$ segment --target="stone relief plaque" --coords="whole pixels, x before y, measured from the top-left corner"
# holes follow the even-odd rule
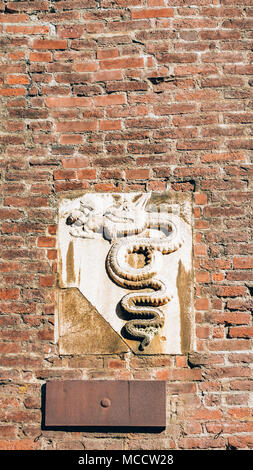
[[[57,338],[60,354],[107,354],[131,351],[137,354],[180,354],[194,349],[194,326],[192,300],[192,216],[191,195],[165,192],[163,193],[129,193],[123,194],[101,193],[87,193],[78,197],[62,199],[59,206],[58,246],[59,268],[58,311]]]

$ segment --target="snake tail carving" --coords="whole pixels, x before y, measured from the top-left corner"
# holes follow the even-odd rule
[[[106,263],[107,271],[111,279],[118,285],[127,289],[141,290],[142,289],[153,289],[152,293],[144,291],[129,293],[124,296],[121,301],[121,306],[123,310],[129,314],[132,318],[125,324],[124,329],[132,339],[137,339],[141,341],[138,349],[143,350],[150,344],[152,339],[158,332],[160,327],[164,326],[164,316],[163,311],[159,308],[169,302],[171,297],[167,291],[165,283],[158,277],[162,262],[162,255],[168,254],[173,252],[180,248],[182,241],[180,240],[177,227],[175,223],[175,217],[167,214],[162,223],[161,216],[159,220],[160,227],[164,225],[168,228],[168,224],[171,228],[169,236],[162,238],[145,236],[145,232],[137,236],[131,236],[118,240],[111,248],[108,254]],[[127,262],[127,257],[133,253],[145,253],[145,265],[141,268],[133,268]],[[146,228],[157,227],[157,221],[154,215]],[[163,233],[157,231],[160,236]]]
[[[66,223],[71,226],[70,233],[74,236],[80,236],[86,238],[95,238],[101,236],[101,231],[106,239],[110,240],[112,244],[107,256],[106,263],[107,272],[112,281],[122,288],[135,291],[125,294],[120,302],[122,309],[131,318],[124,324],[124,329],[129,337],[140,342],[139,348],[142,352],[151,342],[153,338],[164,324],[164,314],[161,307],[170,301],[171,295],[167,290],[165,283],[159,277],[159,273],[163,264],[163,256],[174,252],[179,249],[184,241],[179,233],[180,220],[178,216],[165,212],[147,212],[145,207],[150,197],[150,193],[142,195],[136,202],[126,201],[107,207],[103,212],[95,210],[81,202],[79,209],[68,215]],[[139,268],[131,266],[128,261],[129,256],[135,253],[142,254],[145,260],[144,265]]]

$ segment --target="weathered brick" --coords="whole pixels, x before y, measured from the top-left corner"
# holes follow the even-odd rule
[[[28,450],[34,450],[39,449],[39,443],[35,443],[33,439],[25,439],[9,440],[5,440],[1,439],[0,442],[0,446],[2,450],[9,450],[16,451],[21,450],[23,451]]]
[[[6,26],[6,32],[9,33],[17,34],[30,35],[41,34],[45,34],[49,33],[49,27],[47,26],[20,26],[14,25],[16,26]]]
[[[77,171],[77,175],[78,179],[82,180],[83,179],[89,179],[93,180],[96,179],[96,170],[94,169],[90,169],[86,168],[84,169],[80,169]]]
[[[130,180],[132,179],[133,180],[140,179],[144,179],[144,180],[149,178],[149,170],[147,169],[133,169],[129,170],[126,170],[126,178]]]
[[[88,166],[88,159],[85,157],[77,157],[73,158],[63,159],[62,164],[64,169],[65,168],[84,168]]]
[[[37,245],[40,247],[55,247],[56,243],[56,239],[52,237],[44,237],[40,236],[42,237],[38,237]]]
[[[84,120],[82,121],[74,121],[58,122],[56,126],[57,133],[58,132],[78,132],[93,131],[97,130],[97,121],[93,120]]]
[[[130,57],[128,58],[119,58],[111,59],[101,60],[99,65],[101,70],[122,69],[143,68],[144,66],[144,59],[141,57]]]
[[[83,97],[74,97],[72,98],[66,97],[56,98],[50,97],[46,99],[46,105],[51,108],[52,107],[58,107],[62,108],[69,107],[90,107],[92,103],[92,102],[91,98]]]
[[[143,9],[140,8],[131,10],[131,15],[133,19],[152,18],[171,17],[175,16],[174,15],[174,10],[171,8]]]
[[[17,14],[9,13],[11,14],[1,13],[0,16],[0,22],[7,23],[21,23],[25,22],[29,20],[29,16],[25,14]]]
[[[33,49],[41,50],[39,49],[46,50],[51,50],[66,49],[67,45],[67,41],[66,40],[48,39],[35,39],[33,43]]]
[[[250,64],[252,44],[252,0],[222,0],[221,5],[200,0],[193,6],[190,0],[90,0],[31,1],[0,0],[0,39],[1,43],[0,92],[3,103],[0,138],[1,236],[0,273],[1,277],[0,300],[1,405],[0,420],[1,449],[14,450],[31,449],[123,449],[127,446],[122,436],[89,433],[89,437],[71,432],[67,438],[55,431],[41,435],[41,382],[47,380],[103,379],[122,380],[165,380],[170,418],[162,436],[128,434],[128,449],[252,449],[252,411],[250,395],[253,389],[250,365],[252,361],[252,285],[253,281],[252,204],[251,126],[252,122],[252,68]],[[88,192],[168,191],[192,195],[194,287],[193,295],[196,341],[195,352],[172,355],[137,355],[132,353],[103,356],[59,356],[54,336],[58,274],[57,226],[58,204],[62,197],[78,197]]]
[[[253,267],[253,258],[251,257],[246,257],[248,258],[243,257],[241,258],[234,258],[233,261],[233,267],[236,269],[252,269]]]
[[[69,25],[59,25],[57,28],[57,35],[61,38],[69,38],[73,39],[74,38],[78,38],[82,36],[84,32],[84,26],[82,25],[71,24]]]
[[[246,295],[247,291],[246,287],[242,286],[218,286],[216,290],[217,295],[223,297],[233,297],[242,296]]]
[[[121,130],[122,123],[121,120],[100,120],[99,122],[99,126],[100,130],[104,131],[111,130]]]
[[[94,105],[97,106],[110,106],[126,104],[126,96],[123,94],[116,94],[114,95],[106,95],[94,97]]]
[[[17,288],[1,288],[0,291],[0,300],[15,300],[19,299],[20,295],[20,290]]]
[[[30,55],[30,61],[35,62],[52,62],[52,53],[48,52],[31,52]]]
[[[41,275],[39,279],[40,286],[43,287],[52,287],[54,283],[54,276],[52,275]]]
[[[253,327],[246,326],[242,327],[230,327],[229,330],[229,337],[234,338],[251,338],[253,335]]]

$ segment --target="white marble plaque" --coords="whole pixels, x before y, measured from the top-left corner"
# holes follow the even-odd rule
[[[137,354],[180,354],[195,349],[192,297],[192,225],[191,198],[190,194],[163,192],[165,193],[129,193],[123,194],[101,193],[88,193],[76,198],[63,198],[59,206],[58,246],[59,262],[59,289],[77,288],[89,303],[103,318],[108,328],[112,328],[125,346],[125,350],[131,350]],[[59,307],[57,340],[61,343],[64,327],[61,317],[61,309]],[[86,335],[85,318],[81,324],[79,334]],[[70,353],[71,349],[67,351],[60,345],[61,354]],[[86,354],[84,341],[80,354]],[[100,332],[99,341],[103,341],[103,333]]]

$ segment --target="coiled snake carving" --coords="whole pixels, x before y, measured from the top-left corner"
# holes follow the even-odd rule
[[[89,206],[81,203],[79,210],[74,211],[67,217],[66,224],[71,225],[70,232],[73,236],[88,238],[96,238],[102,235],[98,233],[102,228],[104,237],[112,241],[112,245],[107,255],[106,264],[107,273],[114,282],[121,287],[142,292],[131,292],[123,296],[121,300],[121,306],[130,318],[123,327],[130,338],[140,341],[139,349],[143,351],[150,343],[159,330],[164,324],[164,314],[160,307],[169,302],[171,298],[164,282],[160,280],[158,275],[161,268],[162,256],[174,252],[180,248],[183,242],[179,232],[180,219],[175,215],[163,212],[146,212],[145,206],[151,194],[147,193],[142,195],[135,203],[129,201],[108,208],[100,213]],[[139,268],[133,267],[128,263],[128,256],[135,253],[142,254],[145,259],[145,265]]]

